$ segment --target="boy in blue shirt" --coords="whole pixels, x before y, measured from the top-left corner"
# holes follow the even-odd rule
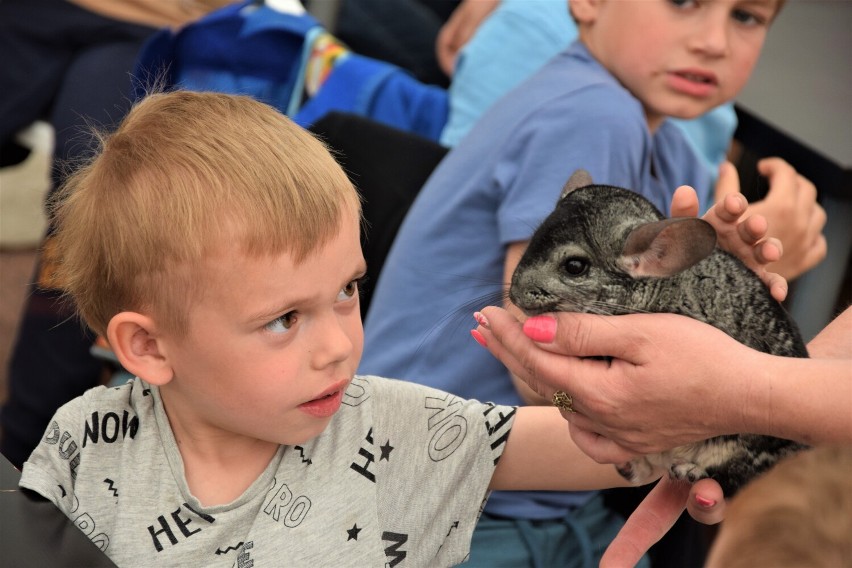
[[[744,85],[757,60],[769,25],[782,4],[775,0],[653,1],[572,0],[570,4],[581,38],[522,85],[495,104],[438,167],[420,193],[401,228],[385,264],[366,321],[366,350],[359,370],[421,382],[462,396],[515,404],[547,404],[468,338],[468,313],[488,303],[502,301],[504,288],[534,229],[552,209],[566,179],[575,169],[586,169],[597,183],[633,188],[667,212],[670,208],[673,189],[685,183],[697,188],[702,210],[709,207],[713,193],[711,176],[667,117],[694,118],[733,98]],[[494,493],[474,534],[470,563],[475,566],[594,565],[623,522],[604,509],[599,496],[592,493],[514,493]],[[782,161],[774,161],[765,172],[772,186],[796,191],[813,191],[813,186]],[[721,186],[737,186],[736,172],[726,163],[718,176]],[[453,350],[462,357],[446,357]]]

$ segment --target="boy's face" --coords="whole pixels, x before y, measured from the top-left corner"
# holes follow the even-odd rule
[[[347,213],[338,235],[297,266],[288,254],[250,259],[231,246],[223,247],[220,254],[207,260],[201,274],[203,295],[191,306],[188,335],[180,339],[167,339],[163,347],[175,377],[160,390],[174,428],[176,418],[197,436],[212,435],[225,441],[246,438],[287,445],[300,444],[320,434],[340,407],[342,397],[359,364],[363,346],[357,282],[367,270],[360,248],[358,217]]]
[[[650,128],[654,131],[665,117],[694,118],[735,97],[747,81],[759,56],[770,23],[778,8],[778,0],[572,0],[572,11],[580,23],[581,37],[593,55],[643,104]]]

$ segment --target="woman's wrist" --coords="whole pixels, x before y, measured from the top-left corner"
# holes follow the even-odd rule
[[[825,359],[789,358],[761,354],[761,359],[754,368],[759,369],[750,382],[750,394],[743,404],[741,432],[761,434],[788,439],[807,444],[838,442],[852,443],[852,415],[849,411],[849,402],[852,398],[852,367],[848,360]]]

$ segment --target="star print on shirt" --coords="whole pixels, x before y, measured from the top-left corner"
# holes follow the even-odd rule
[[[357,527],[357,522],[352,528],[347,530],[348,535],[347,542],[350,540],[356,540],[357,542],[359,532],[363,529]]]
[[[384,446],[380,446],[381,452],[380,460],[378,461],[385,460],[389,460],[389,456],[394,447],[389,444],[389,439]]]

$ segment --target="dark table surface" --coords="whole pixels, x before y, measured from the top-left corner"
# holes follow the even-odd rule
[[[20,472],[4,457],[0,456],[0,566],[20,568],[37,567],[111,567],[115,566],[103,552],[61,511],[50,502],[36,494],[18,487]]]

